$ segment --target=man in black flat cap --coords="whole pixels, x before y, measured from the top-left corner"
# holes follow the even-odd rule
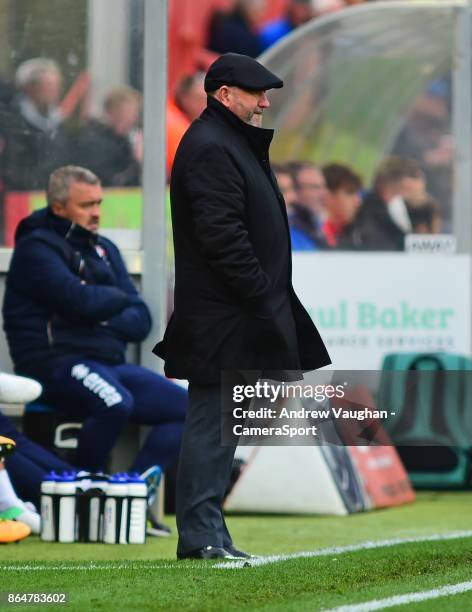
[[[308,371],[330,364],[330,359],[314,324],[294,293],[291,280],[291,246],[284,201],[269,164],[269,147],[274,131],[261,128],[263,112],[270,105],[265,91],[284,86],[279,78],[249,56],[228,53],[215,60],[205,77],[205,89],[208,95],[207,108],[184,135],[175,157],[171,179],[171,199],[175,256],[175,292],[174,311],[163,339],[153,351],[165,360],[165,371],[168,376],[189,380],[189,405],[181,449],[177,486],[178,558],[244,558],[249,555],[234,548],[223,517],[221,505],[230,477],[235,447],[222,446],[220,438],[221,399],[220,386],[222,373],[226,371]]]

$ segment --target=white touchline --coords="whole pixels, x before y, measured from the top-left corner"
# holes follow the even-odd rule
[[[20,563],[16,564],[11,563],[7,565],[0,565],[0,572],[5,571],[19,572],[24,571],[94,571],[137,570],[174,569],[210,569],[214,566],[206,565],[199,565],[181,562],[177,563],[168,563],[164,562],[160,564],[151,563],[147,565],[145,562],[139,563],[122,564],[101,562],[102,564],[92,563],[86,564],[50,565],[45,564],[41,565],[25,564]]]
[[[221,562],[213,567],[220,569],[238,569],[249,566],[252,567],[266,565],[299,558],[306,558],[326,556],[346,553],[369,549],[389,547],[407,543],[418,543],[432,541],[450,540],[468,537],[472,537],[472,530],[424,536],[401,538],[396,538],[387,540],[367,541],[356,544],[340,547],[330,547],[312,551],[305,551],[287,554],[263,556],[249,559],[245,561]]]
[[[407,543],[419,543],[423,542],[449,540],[472,537],[472,530],[424,536],[360,542],[354,545],[330,547],[312,551],[305,551],[281,555],[260,556],[246,561],[232,561],[208,564],[194,562],[186,563],[182,561],[171,563],[165,560],[160,563],[147,563],[143,561],[132,562],[128,563],[98,562],[62,565],[49,565],[45,564],[39,565],[18,562],[16,563],[0,564],[0,571],[89,571],[102,570],[106,571],[127,569],[131,570],[162,569],[238,569],[249,566],[260,566],[300,558],[309,558],[327,556],[352,552],[363,550],[394,546]]]
[[[367,612],[384,609],[390,607],[406,604],[414,602],[419,602],[431,599],[463,593],[472,590],[472,581],[460,583],[453,585],[448,585],[427,591],[405,594],[379,600],[374,600],[358,604],[346,605],[328,610],[325,612]]]

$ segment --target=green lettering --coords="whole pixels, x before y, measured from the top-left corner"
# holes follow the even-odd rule
[[[375,306],[373,303],[363,302],[358,304],[358,327],[361,329],[370,329],[374,328],[376,323],[375,314]]]
[[[421,319],[421,324],[424,329],[428,329],[430,330],[435,328],[436,318],[438,314],[437,310],[430,309],[426,309],[422,312]],[[439,310],[439,315],[441,312]]]
[[[439,316],[439,328],[441,329],[445,329],[449,327],[449,321],[445,320],[449,317],[452,317],[455,313],[454,309],[448,308],[447,309],[443,309],[439,310],[438,314]]]
[[[339,311],[340,316],[339,327],[342,329],[346,329],[348,320],[347,315],[347,304],[344,300],[340,302]]]
[[[379,316],[381,326],[386,329],[394,329],[398,327],[398,319],[397,312],[392,308],[387,308],[382,311],[380,317]]]
[[[418,320],[419,310],[414,308],[409,307],[408,302],[401,302],[401,328],[406,329],[411,328],[416,330],[419,326]]]

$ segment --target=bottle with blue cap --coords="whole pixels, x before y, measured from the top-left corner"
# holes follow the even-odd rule
[[[79,472],[77,476],[78,483],[77,492],[77,506],[76,511],[78,515],[79,522],[78,527],[78,541],[83,542],[97,542],[102,541],[103,535],[103,519],[106,490],[108,486],[108,476],[102,473]]]
[[[56,538],[59,542],[68,543],[76,541],[78,529],[78,518],[76,514],[76,491],[77,487],[76,472],[70,471],[65,471],[55,479],[55,494],[58,501],[58,522],[56,519],[56,524],[58,524],[58,528],[56,532]]]
[[[113,544],[118,543],[123,544],[127,544],[128,506],[128,477],[124,474],[115,474],[109,481],[107,489],[104,510],[103,537],[103,542]]]
[[[58,498],[56,494],[56,483],[58,476],[53,470],[45,476],[41,484],[41,499],[40,503],[41,507],[41,531],[40,536],[43,541],[55,541],[58,533],[58,529],[56,521],[58,518],[59,510],[57,506]]]
[[[141,544],[145,543],[146,535],[147,501],[147,486],[145,480],[136,473],[133,473],[128,479],[129,517],[128,515],[127,538],[129,544]]]

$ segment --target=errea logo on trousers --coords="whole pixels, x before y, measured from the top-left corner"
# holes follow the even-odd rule
[[[71,372],[72,377],[80,381],[81,380],[83,385],[93,393],[99,396],[105,403],[107,407],[111,407],[121,402],[123,398],[121,394],[117,391],[115,387],[106,382],[98,373],[91,371],[89,367],[84,364],[78,364],[72,367]]]

